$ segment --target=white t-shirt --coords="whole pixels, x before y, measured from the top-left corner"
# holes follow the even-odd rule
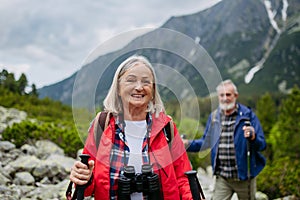
[[[146,134],[147,128],[146,120],[140,121],[131,121],[125,120],[125,124],[126,124],[125,128],[125,132],[126,138],[130,152],[129,154],[129,158],[128,165],[134,166],[135,170],[135,173],[141,173],[141,167],[143,163],[142,158],[142,150],[143,140]],[[142,193],[134,193],[132,194],[131,195],[131,199],[134,200],[142,200],[143,198]]]

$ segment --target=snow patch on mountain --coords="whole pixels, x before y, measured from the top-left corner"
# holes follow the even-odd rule
[[[275,17],[277,13],[277,11],[276,10],[272,10],[272,6],[270,1],[269,0],[265,0],[264,3],[268,16],[269,19],[272,26],[276,31],[278,33],[282,32],[281,31],[278,26],[276,20],[275,22]]]
[[[282,14],[282,19],[285,23],[286,22],[287,16],[287,11],[288,5],[289,5],[287,0],[283,0],[283,7],[281,12]]]
[[[276,44],[279,38],[282,31],[278,26],[277,22],[275,21],[275,17],[277,13],[277,11],[276,10],[272,10],[272,5],[270,1],[271,0],[265,0],[264,3],[266,9],[268,14],[268,17],[273,28],[276,30],[277,34],[274,38],[269,49],[268,49],[263,57],[255,66],[251,68],[245,76],[244,80],[246,84],[250,83],[256,73],[263,68],[263,65],[270,53],[272,51]],[[283,24],[283,28],[281,29],[284,29],[287,17],[288,0],[282,0],[282,7],[281,12]]]

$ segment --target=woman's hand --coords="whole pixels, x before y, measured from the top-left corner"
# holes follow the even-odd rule
[[[88,163],[89,167],[81,162],[80,161],[76,161],[72,167],[71,170],[70,176],[70,180],[74,183],[78,185],[83,185],[87,183],[90,179],[92,175],[92,173],[94,166],[94,161],[92,160],[91,159]]]

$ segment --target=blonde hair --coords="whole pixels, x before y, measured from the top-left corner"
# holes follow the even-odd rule
[[[149,102],[147,111],[151,113],[151,114],[155,113],[156,118],[158,116],[160,112],[164,112],[164,106],[160,96],[156,82],[156,77],[155,72],[151,64],[146,57],[137,55],[133,55],[128,58],[119,65],[116,71],[110,88],[108,93],[103,102],[104,108],[105,111],[111,112],[115,114],[118,114],[123,112],[122,100],[118,93],[119,89],[119,81],[126,71],[132,67],[137,63],[141,63],[145,64],[145,66],[149,68],[152,74],[153,78],[153,97]]]

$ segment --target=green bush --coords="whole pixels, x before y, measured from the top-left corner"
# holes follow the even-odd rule
[[[27,120],[17,124],[13,124],[13,126],[5,129],[2,135],[3,139],[11,142],[15,144],[18,148],[25,144],[30,144],[34,145],[35,141],[43,139],[47,139],[55,143],[63,149],[64,149],[65,154],[69,156],[76,157],[77,150],[83,147],[83,143],[80,139],[75,128],[72,124],[58,124],[47,122],[40,123],[32,122]]]
[[[279,198],[283,196],[294,195],[300,198],[300,184],[299,186],[300,175],[299,160],[293,160],[288,157],[283,157],[276,159],[271,163],[269,163],[257,178],[257,185],[258,189],[268,195],[269,198],[272,199]]]
[[[271,97],[266,96],[262,97],[257,106],[258,110],[257,114],[259,116],[263,126],[267,143],[267,149],[266,153],[267,159],[267,164],[264,170],[258,177],[258,183],[257,181],[258,190],[265,192],[271,199],[282,197],[282,196],[293,195],[300,197],[300,190],[299,183],[300,177],[299,162],[299,149],[300,145],[298,137],[300,129],[300,91],[298,87],[294,87],[290,94],[281,99],[275,113],[274,102],[271,101]]]

